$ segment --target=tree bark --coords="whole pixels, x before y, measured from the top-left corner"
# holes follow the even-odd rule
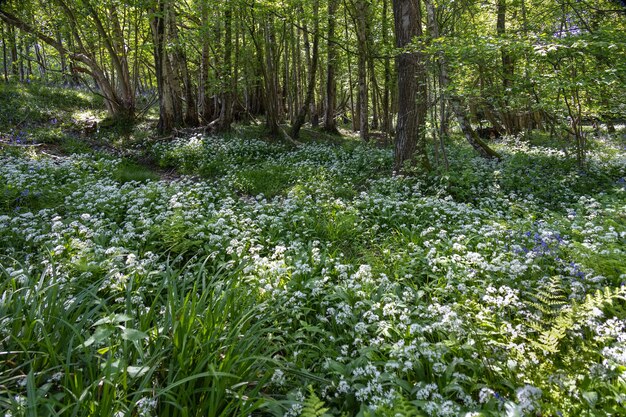
[[[224,15],[224,62],[223,64],[221,92],[222,100],[219,120],[216,127],[217,131],[227,131],[231,129],[233,104],[233,79],[231,75],[232,67],[232,52],[233,48],[232,31],[232,11],[231,6],[227,6]]]
[[[336,64],[337,56],[334,43],[335,41],[335,15],[338,4],[338,0],[328,0],[328,28],[327,51],[327,63],[326,86],[326,97],[324,109],[324,125],[323,130],[330,133],[338,133],[335,115],[336,109],[337,92],[336,85]]]
[[[155,9],[151,11],[152,17],[151,22],[151,26],[154,43],[154,53],[157,84],[159,99],[159,120],[157,128],[160,133],[168,133],[177,127],[181,126],[183,121],[182,110],[182,105],[178,82],[175,72],[175,63],[173,63],[167,49],[167,45],[171,40],[171,31],[173,7],[168,0],[159,0],[155,5]]]
[[[401,173],[406,163],[418,164],[425,170],[430,170],[430,164],[426,152],[425,124],[426,112],[426,74],[424,64],[425,58],[422,53],[403,50],[396,58],[396,64],[398,75],[398,118],[396,132],[394,166],[395,172]],[[420,0],[393,0],[394,20],[395,24],[396,46],[401,49],[405,48],[411,43],[413,39],[422,35]]]
[[[385,135],[385,142],[387,143],[389,134],[391,131],[390,98],[391,80],[391,61],[389,57],[385,57],[384,62],[384,88],[382,102],[382,128]],[[383,44],[386,48],[388,40],[388,0],[383,0],[382,25],[382,36]]]
[[[265,67],[264,71],[265,85],[266,117],[266,126],[270,135],[279,135],[278,93],[278,86],[275,53],[275,38],[273,24],[273,19],[268,17],[264,24],[265,54]]]
[[[16,33],[11,24],[5,20],[5,22],[9,23],[8,30],[10,41],[11,66],[11,71],[13,76],[17,76],[19,74],[18,65],[17,37]]]
[[[369,36],[368,37],[369,27],[369,3],[365,0],[356,0],[355,4],[356,12],[356,26],[358,53],[358,97],[357,104],[359,116],[360,134],[361,141],[368,141],[369,137],[369,115],[368,110],[369,108],[367,74],[368,48]]]
[[[202,1],[201,4],[201,32],[202,44],[199,81],[198,92],[199,96],[200,114],[203,122],[207,124],[212,121],[213,111],[214,111],[210,94],[208,94],[209,82],[210,55],[209,24],[209,17],[208,2]]]
[[[9,78],[8,77],[8,65],[7,58],[8,60],[7,53],[7,42],[5,34],[4,26],[1,27],[2,33],[3,57],[3,68],[4,78],[5,82],[8,82]]]
[[[311,61],[309,67],[309,73],[307,91],[304,102],[299,111],[291,131],[291,136],[294,140],[298,138],[300,130],[304,123],[307,111],[308,111],[312,101],[316,83],[316,73],[318,65],[319,45],[319,22],[318,17],[319,13],[319,0],[314,0],[314,35]]]

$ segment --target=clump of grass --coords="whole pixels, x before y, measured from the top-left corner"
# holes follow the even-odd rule
[[[248,195],[255,196],[262,194],[266,197],[269,198],[282,194],[293,184],[294,178],[294,173],[288,168],[282,165],[276,165],[269,164],[261,166],[238,171],[235,175],[234,183],[239,191]]]
[[[159,176],[150,169],[137,163],[127,159],[123,159],[116,167],[116,169],[111,176],[117,181],[121,183],[125,183],[133,181],[141,182],[158,180]]]
[[[65,154],[71,155],[72,154],[87,154],[92,152],[92,147],[83,139],[77,137],[71,136],[67,136],[60,144],[60,150]]]
[[[0,314],[3,336],[3,363],[12,365],[0,370],[0,403],[5,411],[17,415],[46,415],[66,412],[75,415],[108,416],[154,413],[172,416],[190,416],[249,415],[264,404],[261,391],[272,373],[271,317],[262,314],[263,305],[257,302],[250,289],[237,283],[226,270],[209,276],[199,264],[193,273],[168,268],[148,282],[145,277],[133,276],[124,282],[119,303],[111,305],[107,300],[115,286],[107,277],[92,281],[86,273],[82,279],[67,283],[60,279],[52,264],[39,274],[22,269],[0,267],[0,291],[4,296]],[[58,340],[63,340],[63,349],[58,349]],[[142,292],[142,286],[151,290]]]

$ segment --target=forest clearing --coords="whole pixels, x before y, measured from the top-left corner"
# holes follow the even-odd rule
[[[586,2],[509,0],[479,2],[420,0],[243,1],[93,0],[43,2],[10,0],[0,2],[1,67],[0,80],[0,413],[4,416],[345,416],[626,416],[626,52],[624,5],[619,1]]]

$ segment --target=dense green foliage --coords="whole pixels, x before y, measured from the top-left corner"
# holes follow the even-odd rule
[[[203,176],[164,181],[119,177],[126,162],[100,154],[49,159],[18,148],[1,154],[0,177],[1,278],[0,339],[4,367],[0,372],[1,406],[15,416],[64,414],[83,415],[398,415],[619,415],[624,413],[626,332],[624,248],[626,233],[623,138],[606,136],[598,139],[588,172],[580,172],[560,151],[518,139],[500,143],[505,159],[492,163],[472,157],[467,148],[455,144],[450,151],[451,172],[417,177],[390,177],[392,152],[354,144],[338,145],[310,144],[296,148],[259,140],[196,136],[153,145],[151,152],[162,166],[178,166],[183,172]]]

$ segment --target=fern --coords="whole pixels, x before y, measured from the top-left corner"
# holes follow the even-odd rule
[[[571,307],[567,303],[567,299],[561,285],[561,276],[554,276],[532,296],[536,300],[529,305],[536,309],[540,314],[540,320],[537,322],[530,322],[529,326],[536,331],[539,335],[537,339],[529,339],[529,343],[536,348],[548,353],[558,353],[561,340],[565,338],[572,325]]]
[[[588,294],[582,304],[573,300],[569,306],[561,286],[561,277],[555,276],[533,297],[537,300],[529,304],[542,313],[540,322],[528,323],[539,335],[537,340],[529,339],[531,345],[545,352],[555,354],[559,352],[561,341],[565,339],[569,331],[573,330],[590,315],[593,310],[604,308],[608,305],[612,307],[616,299],[626,300],[626,287],[612,288],[607,287],[602,290],[597,290],[595,294]]]
[[[567,306],[568,301],[563,290],[560,276],[554,276],[532,296],[536,301],[529,304],[540,312],[544,318],[554,318],[558,316],[561,310]]]
[[[309,394],[304,402],[301,417],[324,417],[329,415],[325,413],[330,409],[324,407],[325,403],[316,395],[311,385],[308,386]]]
[[[404,417],[420,417],[424,415],[419,412],[415,404],[403,397],[396,402],[394,409],[394,415],[400,415]]]

